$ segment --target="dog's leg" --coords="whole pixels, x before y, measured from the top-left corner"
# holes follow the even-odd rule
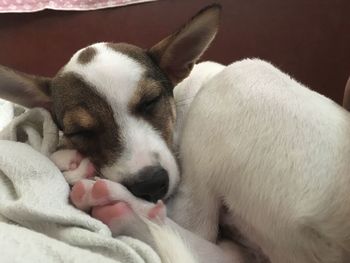
[[[186,249],[191,251],[199,262],[213,262],[234,263],[242,262],[239,249],[234,250],[229,253],[225,253],[220,247],[196,236],[190,232],[182,228],[166,217],[166,209],[162,201],[155,204],[144,201],[135,197],[123,186],[117,183],[106,180],[99,180],[96,182],[87,180],[83,180],[74,185],[71,195],[72,202],[79,208],[85,210],[91,209],[92,216],[100,220],[109,226],[114,235],[128,235],[139,239],[151,245],[163,258],[169,256],[167,251],[173,250],[177,257],[177,262],[182,249]]]
[[[60,170],[63,174],[67,182],[72,185],[82,179],[86,178],[90,178],[94,176],[95,172],[95,167],[88,158],[84,158],[78,151],[69,149],[60,150],[53,153],[50,158]]]

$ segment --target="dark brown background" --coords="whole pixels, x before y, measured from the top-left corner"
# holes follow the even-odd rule
[[[350,73],[350,0],[217,0],[223,7],[223,18],[220,32],[216,40],[204,58],[224,63],[228,63],[247,57],[259,57],[270,61],[306,85],[339,102],[341,101],[345,82]],[[160,1],[117,8],[85,12],[46,11],[28,14],[0,14],[0,63],[26,72],[51,76],[65,63],[76,50],[89,44],[102,41],[128,42],[144,47],[149,47],[160,39],[173,31],[203,6],[213,2],[212,0],[160,0]]]

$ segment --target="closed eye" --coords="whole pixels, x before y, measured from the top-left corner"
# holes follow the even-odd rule
[[[161,94],[160,94],[156,96],[149,99],[150,98],[145,99],[140,103],[139,108],[138,106],[140,112],[150,112],[157,104],[160,100],[162,96]]]
[[[81,137],[88,138],[93,137],[95,134],[96,133],[92,130],[85,130],[81,129],[83,130],[78,130],[73,132],[65,133],[65,135],[69,138],[76,138],[78,137],[83,138]]]

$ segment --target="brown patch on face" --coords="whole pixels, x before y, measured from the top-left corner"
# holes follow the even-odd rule
[[[74,73],[64,73],[54,78],[52,82],[53,114],[57,123],[66,136],[67,147],[76,149],[88,157],[100,168],[107,165],[114,163],[120,155],[123,149],[123,142],[119,135],[119,128],[117,124],[114,120],[113,112],[108,103],[97,94],[92,86],[84,81],[80,76]]]
[[[92,61],[95,56],[97,52],[98,51],[94,48],[92,47],[88,47],[86,48],[80,52],[80,53],[77,60],[78,60],[78,62],[82,64],[86,64]]]
[[[145,67],[146,71],[142,79],[139,81],[137,90],[128,104],[129,111],[136,117],[142,118],[153,126],[159,132],[166,142],[171,150],[172,149],[173,139],[173,132],[175,120],[175,105],[173,97],[173,85],[167,77],[145,50],[132,45],[121,43],[115,44],[111,43],[106,45],[112,49],[120,53],[120,52],[135,60]]]

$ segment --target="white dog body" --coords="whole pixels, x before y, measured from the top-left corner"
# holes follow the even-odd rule
[[[210,61],[206,61],[195,65],[189,76],[177,85],[174,89],[174,96],[176,107],[176,122],[174,132],[174,143],[177,150],[179,147],[180,141],[182,134],[184,123],[186,119],[188,111],[193,100],[198,92],[206,82],[225,68],[225,66],[221,64],[214,62]]]
[[[273,263],[346,262],[346,254],[350,249],[350,197],[349,193],[350,179],[349,173],[350,167],[349,157],[350,145],[350,118],[349,113],[325,97],[304,87],[268,63],[258,60],[246,60],[229,65],[203,86],[190,107],[182,137],[180,151],[182,174],[180,189],[170,212],[176,222],[208,240],[215,241],[217,237],[218,215],[222,204],[226,205],[231,213],[231,221],[248,239],[261,247]]]

